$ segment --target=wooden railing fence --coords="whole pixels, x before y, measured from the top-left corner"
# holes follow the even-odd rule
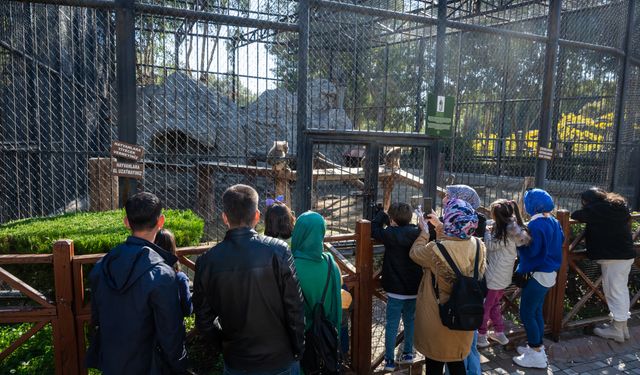
[[[87,374],[83,364],[86,346],[85,337],[85,326],[90,321],[91,313],[86,294],[84,267],[95,263],[105,254],[74,255],[73,241],[61,240],[54,244],[52,254],[22,254],[0,255],[0,279],[35,302],[37,306],[22,306],[0,307],[0,323],[34,323],[33,327],[12,343],[0,353],[0,362],[6,358],[32,336],[48,324],[52,325],[56,374]],[[355,233],[325,237],[325,249],[332,253],[343,275],[343,280],[353,297],[353,308],[351,317],[350,348],[350,369],[357,374],[372,373],[381,361],[379,357],[372,359],[372,329],[373,297],[386,300],[379,287],[379,274],[374,274],[373,263],[373,244],[370,221],[358,220]],[[563,261],[556,286],[549,292],[545,305],[545,319],[553,338],[558,339],[561,331],[607,320],[606,316],[590,318],[576,321],[572,320],[590,298],[598,298],[607,306],[601,288],[601,279],[591,280],[580,267],[578,261],[584,258],[584,253],[576,250],[584,237],[583,233],[571,240],[571,226],[579,224],[570,220],[568,211],[558,211],[558,217],[566,237],[563,249]],[[4,265],[30,265],[35,264],[51,264],[54,276],[55,301],[50,301],[45,295],[6,270]],[[566,286],[568,277],[574,274],[590,289],[569,311],[565,311]],[[196,264],[188,257],[201,254],[212,246],[208,245],[178,249],[179,262],[193,271]],[[355,265],[345,258],[333,245],[342,242],[355,242]],[[508,296],[504,303],[513,307],[518,294],[517,290]],[[640,290],[632,298],[632,307],[640,300]],[[634,233],[634,240],[639,240],[640,229]],[[640,215],[634,215],[633,220],[640,221]]]

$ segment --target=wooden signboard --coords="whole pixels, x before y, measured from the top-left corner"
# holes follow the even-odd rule
[[[553,156],[553,149],[541,147],[539,147],[538,150],[538,155],[537,155],[539,159],[552,160]]]
[[[116,140],[112,142],[111,149],[111,157],[117,157],[135,161],[142,161],[144,154],[144,148],[140,146],[131,144]]]
[[[125,177],[137,179],[142,179],[144,172],[144,164],[140,163],[120,162],[112,162],[112,175],[115,176]]]

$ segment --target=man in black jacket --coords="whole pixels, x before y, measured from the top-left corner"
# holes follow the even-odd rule
[[[178,259],[153,243],[157,232],[164,224],[161,201],[151,193],[138,193],[128,199],[125,205],[126,215],[124,223],[132,232],[125,243],[113,248],[95,265],[89,276],[92,293],[91,299],[93,336],[86,358],[87,367],[101,369],[104,375],[143,374],[181,374],[187,371],[187,357],[184,345],[185,332],[176,276],[173,266]]]
[[[253,229],[259,220],[258,195],[254,189],[245,185],[234,185],[226,190],[223,196],[223,220],[229,229],[226,234],[224,240],[205,253],[196,262],[193,302],[196,316],[196,328],[202,334],[222,344],[225,367],[225,374],[298,374],[304,343],[304,313],[302,296],[291,253],[286,243],[280,240],[260,235]]]

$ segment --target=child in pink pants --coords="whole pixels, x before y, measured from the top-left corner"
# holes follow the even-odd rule
[[[485,276],[487,282],[488,292],[484,305],[484,313],[483,324],[478,330],[477,347],[489,347],[489,338],[505,346],[509,341],[504,333],[504,327],[501,308],[501,299],[506,288],[511,284],[514,265],[517,255],[516,247],[528,244],[531,239],[523,223],[517,204],[513,201],[501,199],[491,204],[491,215],[494,221],[492,228],[486,231],[484,240],[487,251],[487,266]],[[489,321],[493,326],[493,332],[488,333]]]

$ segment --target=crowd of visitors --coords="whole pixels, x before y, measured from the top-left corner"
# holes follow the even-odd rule
[[[224,374],[339,374],[341,358],[348,350],[348,317],[352,297],[345,288],[339,267],[331,254],[324,251],[325,219],[312,210],[296,217],[281,197],[267,199],[264,236],[254,229],[261,219],[258,192],[248,185],[233,185],[224,192],[222,220],[228,229],[224,239],[196,260],[193,283],[179,268],[174,234],[163,228],[162,204],[154,194],[143,192],[130,197],[126,203],[124,223],[132,235],[102,258],[90,272],[92,321],[90,346],[86,356],[86,366],[99,369],[105,374],[188,374],[184,318],[194,313],[196,330],[212,348],[223,353]],[[506,289],[514,283],[521,288],[520,317],[526,331],[527,345],[517,347],[518,355],[512,360],[523,368],[547,368],[548,362],[543,343],[544,323],[542,308],[547,291],[554,286],[562,258],[563,231],[554,216],[555,205],[552,197],[542,189],[529,189],[522,200],[530,221],[525,224],[516,202],[500,198],[491,204],[488,217],[479,213],[480,199],[475,190],[465,185],[447,186],[441,216],[401,202],[392,204],[387,212],[379,208],[372,222],[372,237],[385,245],[381,282],[387,297],[385,335],[384,370],[391,371],[416,360],[416,350],[425,357],[426,374],[481,374],[478,347],[508,343],[500,302]],[[628,278],[635,254],[631,236],[629,210],[623,197],[594,187],[581,194],[582,208],[572,213],[572,218],[586,224],[587,256],[601,265],[604,291],[612,321],[594,330],[595,335],[621,342],[628,339],[629,304]],[[396,339],[401,320],[404,328],[404,344],[396,355]]]

